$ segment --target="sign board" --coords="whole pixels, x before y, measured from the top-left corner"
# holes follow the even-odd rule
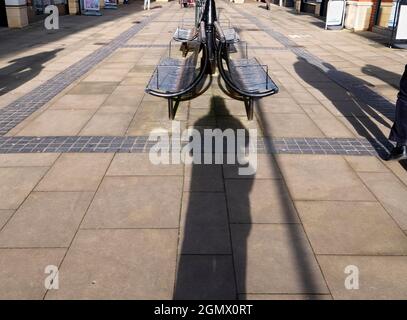
[[[117,1],[115,0],[104,0],[105,5],[105,9],[117,9]]]
[[[328,1],[327,10],[326,25],[326,29],[330,28],[333,29],[342,29],[344,24],[344,20],[346,5],[346,1],[342,0],[330,0]]]
[[[399,12],[398,21],[397,30],[395,38],[397,40],[407,40],[407,4],[403,5],[401,5],[400,8]]]
[[[398,4],[398,0],[394,0],[393,2],[392,9],[389,20],[388,25],[389,28],[393,28],[395,25],[395,21],[397,8]]]
[[[407,0],[398,0],[396,3],[396,7],[394,17],[393,27],[391,29],[390,47],[407,48]]]
[[[100,7],[99,0],[83,0],[84,2],[84,9],[87,11],[99,11],[100,9]]]

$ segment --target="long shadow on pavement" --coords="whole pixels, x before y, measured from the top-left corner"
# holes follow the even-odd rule
[[[318,72],[315,67],[311,65],[304,59],[299,58],[294,65],[295,72],[308,84],[322,93],[335,107],[339,112],[354,128],[358,135],[367,139],[376,148],[378,140],[385,149],[389,150],[393,147],[388,141],[387,137],[380,128],[379,124],[384,127],[390,128],[389,120],[394,120],[394,105],[369,88],[369,84],[347,73],[338,70],[330,64],[324,63],[324,67],[328,68],[327,75],[329,79],[340,79],[341,84],[345,84],[345,87],[339,90],[330,88],[326,86],[326,82],[315,81],[315,72]],[[381,148],[377,148],[379,155],[384,157],[388,154]],[[334,80],[331,84],[335,85]],[[351,96],[348,92],[352,92]],[[341,92],[342,96],[338,96]]]
[[[9,61],[11,64],[5,67],[0,69],[0,96],[1,96],[19,87],[25,83],[36,77],[41,71],[44,67],[44,64],[55,57],[57,53],[63,49],[55,49],[57,50],[43,52]]]
[[[179,252],[178,268],[174,295],[174,299],[213,299],[238,299],[236,281],[240,286],[240,291],[246,292],[244,286],[246,279],[246,245],[251,225],[249,196],[254,178],[248,177],[245,187],[238,190],[242,205],[246,209],[244,219],[248,223],[244,231],[239,233],[239,252],[244,253],[239,259],[239,271],[235,273],[235,268],[232,253],[231,233],[229,215],[227,203],[223,168],[222,164],[193,164],[188,172],[186,182],[189,186],[184,196],[183,208],[181,216],[181,245]],[[244,129],[243,125],[239,120],[228,113],[223,99],[219,97],[212,97],[210,112],[195,122],[193,127],[200,131],[205,128],[217,128],[215,114],[221,114],[228,118],[228,127],[235,129]],[[213,161],[215,152],[210,154]]]

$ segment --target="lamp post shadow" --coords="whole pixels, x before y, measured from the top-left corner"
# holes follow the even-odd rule
[[[368,140],[373,146],[377,146],[377,141],[385,148],[377,147],[377,153],[383,158],[385,158],[392,146],[382,129],[384,128],[391,129],[390,121],[394,119],[393,114],[394,105],[374,91],[369,86],[369,84],[348,73],[338,70],[331,65],[325,63],[324,66],[328,69],[327,73],[329,78],[338,79],[345,85],[342,96],[338,96],[339,92],[331,88],[327,88],[326,83],[315,81],[315,67],[309,64],[306,60],[299,58],[294,65],[294,69],[298,75],[308,84],[323,94],[333,105],[337,110],[341,116],[345,118],[351,125],[359,136]],[[353,94],[352,90],[357,92],[357,96]],[[348,94],[352,91],[352,95]]]
[[[181,215],[180,243],[175,288],[173,298],[179,300],[189,299],[198,300],[226,300],[238,298],[238,292],[245,292],[247,249],[247,239],[250,233],[251,226],[250,205],[249,195],[251,191],[254,177],[248,176],[243,188],[239,188],[240,203],[244,210],[245,227],[237,235],[239,248],[233,248],[232,242],[231,225],[232,219],[228,199],[230,192],[227,188],[227,172],[223,164],[194,164],[186,166],[184,196]],[[210,112],[196,121],[192,127],[199,129],[211,127],[223,129],[216,116],[220,114],[222,119],[227,119],[227,126],[233,130],[244,129],[247,137],[248,133],[239,119],[230,115],[222,98],[212,96]],[[233,252],[239,250],[239,260],[233,259]],[[211,151],[211,156],[214,161],[215,152]],[[225,155],[222,163],[226,163],[226,155]],[[237,170],[237,166],[231,165]],[[248,144],[248,137],[245,142]]]

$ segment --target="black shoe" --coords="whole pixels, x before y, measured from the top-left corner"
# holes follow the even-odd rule
[[[395,161],[406,160],[407,158],[407,145],[399,145],[395,147],[394,147],[389,156],[387,160],[390,161]]]

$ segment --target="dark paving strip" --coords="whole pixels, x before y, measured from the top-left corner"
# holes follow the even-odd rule
[[[3,137],[0,137],[0,154],[19,153],[147,153],[156,142],[149,141],[147,136],[115,137],[102,136],[84,137],[86,136],[76,137],[69,136],[61,137]],[[333,138],[267,138],[259,137],[257,143],[257,149],[258,153],[271,154],[307,154],[330,155],[359,155],[376,156],[385,154],[385,150],[379,141],[374,143],[370,142],[365,139]],[[223,150],[227,151],[226,144]]]
[[[371,89],[361,80],[351,75],[336,69],[335,67],[325,62],[316,56],[312,54],[292,40],[287,37],[283,34],[271,28],[262,22],[255,16],[248,13],[239,7],[229,6],[234,10],[238,12],[248,20],[287,48],[303,61],[305,61],[317,68],[322,72],[330,79],[354,95],[358,100],[367,104],[381,114],[394,121],[395,106],[394,104]]]
[[[149,23],[163,12],[161,9],[159,12],[155,13],[122,33],[106,45],[92,53],[34,89],[0,110],[0,135],[3,135],[16,126],[28,117],[34,112],[46,104],[63,90],[76,80],[85,74],[96,65],[106,58],[116,50],[121,47]]]

